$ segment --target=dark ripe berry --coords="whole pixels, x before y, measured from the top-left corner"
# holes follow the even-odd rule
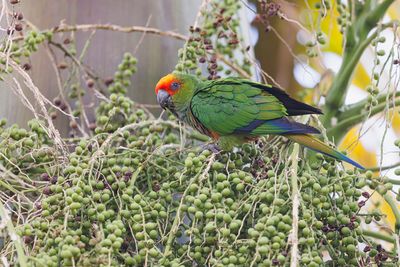
[[[65,111],[67,109],[67,105],[65,103],[61,103],[60,108],[61,110]]]
[[[235,45],[239,43],[239,40],[237,39],[232,39],[228,41],[228,44],[231,45]]]
[[[153,191],[158,192],[161,188],[160,184],[159,183],[155,183],[152,188],[153,188]]]
[[[329,227],[327,226],[323,226],[322,229],[322,231],[326,233],[327,232],[329,231]]]
[[[54,105],[59,106],[60,106],[62,102],[60,98],[56,97],[56,99],[55,97],[53,101]]]
[[[41,180],[44,181],[50,181],[50,177],[48,173],[42,173],[41,176]]]
[[[213,69],[217,69],[218,65],[215,63],[214,63],[210,65],[210,68]]]
[[[388,254],[386,253],[381,253],[380,256],[380,260],[382,261],[386,261],[388,258]]]
[[[110,184],[106,181],[104,182],[103,182],[106,189],[108,189],[112,190],[112,188]]]
[[[10,0],[10,4],[16,4],[20,2],[19,0]]]
[[[379,267],[380,265],[380,255],[379,254],[374,257],[375,262]]]
[[[50,116],[52,120],[55,120],[57,117],[57,113],[58,112],[54,111],[50,113]]]
[[[110,78],[106,78],[104,81],[104,84],[107,86],[111,85],[114,81],[112,77],[108,77]]]
[[[212,45],[209,45],[205,46],[205,49],[208,50],[212,50],[213,48],[213,46]]]
[[[216,63],[217,59],[218,58],[214,55],[213,55],[210,60],[211,63]]]
[[[400,60],[399,59],[395,59],[393,62],[394,65],[396,65],[400,64]]]
[[[365,201],[360,201],[359,200],[358,205],[360,208],[364,206],[365,205]]]
[[[23,64],[22,68],[26,71],[30,70],[31,69],[31,65],[28,63],[24,63],[26,64]]]
[[[378,244],[376,248],[378,252],[381,252],[385,250],[383,248],[382,245]]]
[[[249,51],[251,47],[249,46],[247,46],[246,49],[246,51]]]
[[[192,26],[191,27],[190,25],[189,30],[192,34],[194,31],[194,27]]]
[[[23,238],[23,242],[26,244],[28,244],[32,243],[33,239],[31,236],[24,236]]]
[[[279,265],[279,260],[275,258],[275,259],[272,260],[272,264],[275,265]]]
[[[22,24],[19,23],[14,26],[14,27],[16,31],[22,31],[23,29],[23,28]]]
[[[211,76],[210,74],[207,78],[208,80],[212,80],[213,78],[212,74]]]
[[[63,40],[63,43],[66,44],[66,45],[71,43],[71,40],[68,38],[67,38]]]
[[[225,8],[221,8],[220,12],[218,13],[222,14],[227,10]]]
[[[206,58],[204,57],[200,57],[199,60],[200,63],[205,63],[206,62]]]
[[[37,209],[41,209],[42,207],[41,203],[40,202],[36,202],[35,205],[36,210]]]
[[[86,85],[90,88],[92,88],[93,87],[95,83],[93,79],[89,79],[86,81]]]
[[[18,20],[22,20],[23,18],[23,13],[21,12],[17,12],[15,16]]]
[[[365,252],[369,252],[371,249],[371,247],[367,245],[367,247],[366,245],[363,251]]]
[[[124,177],[128,178],[129,180],[132,176],[134,174],[130,171],[128,171],[124,173]]]
[[[74,120],[72,121],[70,121],[69,126],[73,129],[77,129],[78,127],[78,125],[76,121]]]
[[[58,68],[61,69],[65,69],[69,66],[64,62],[62,62],[58,64]]]
[[[261,168],[265,166],[265,164],[263,160],[261,159],[257,159],[256,162],[259,168],[260,167]]]
[[[95,128],[97,127],[95,122],[93,122],[88,125],[89,129],[93,131],[93,130],[97,129]]]
[[[196,27],[195,30],[196,32],[200,32],[202,30],[198,27]]]
[[[273,2],[269,3],[266,6],[267,15],[269,16],[273,16],[277,15],[280,9],[280,5]]]
[[[366,191],[362,193],[362,196],[365,198],[369,198],[370,196],[369,192],[366,192]]]
[[[211,44],[211,40],[207,39],[204,39],[203,43],[207,45]]]
[[[48,195],[50,195],[52,193],[50,187],[46,186],[43,190],[43,194]]]
[[[220,39],[222,38],[226,38],[228,36],[223,32],[221,31],[218,35],[217,37]]]
[[[58,176],[53,176],[51,179],[51,183],[54,184],[56,184],[58,180]]]

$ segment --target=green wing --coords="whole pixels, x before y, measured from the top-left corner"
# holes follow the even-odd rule
[[[244,82],[239,79],[229,78],[204,83],[203,87],[198,89],[191,102],[191,109],[193,114],[200,123],[209,130],[217,133],[220,135],[228,135],[243,130],[243,134],[250,132],[264,122],[281,118],[287,115],[287,110],[281,101],[276,97],[262,88],[258,88],[249,83]],[[263,125],[263,134],[268,133],[268,126]]]

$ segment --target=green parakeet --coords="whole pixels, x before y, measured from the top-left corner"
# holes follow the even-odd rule
[[[320,134],[316,128],[290,120],[287,116],[294,116],[308,114],[323,114],[319,109],[293,99],[281,89],[267,85],[240,78],[224,78],[216,80],[203,81],[192,75],[179,73],[173,73],[161,78],[157,84],[155,90],[158,102],[163,109],[168,109],[180,120],[202,133],[216,140],[221,148],[225,150],[230,150],[235,146],[253,140],[262,135],[282,135],[298,143],[318,152],[349,163],[359,168],[364,169],[361,165],[325,144],[310,134]]]

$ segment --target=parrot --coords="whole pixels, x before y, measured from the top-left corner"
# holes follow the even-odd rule
[[[199,132],[212,138],[222,150],[229,151],[241,144],[255,140],[260,136],[269,135],[280,135],[310,149],[331,157],[340,161],[344,161],[360,169],[365,169],[361,165],[318,139],[312,134],[321,134],[319,130],[311,126],[294,121],[289,117],[310,114],[322,114],[321,110],[317,108],[293,99],[282,89],[272,86],[237,77],[229,77],[210,80],[203,80],[194,75],[178,72],[174,72],[161,78],[155,86],[155,90],[157,101],[162,109],[170,111],[180,121],[190,126]]]

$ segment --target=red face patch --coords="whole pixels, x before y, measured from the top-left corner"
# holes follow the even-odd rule
[[[157,95],[159,90],[163,90],[167,92],[170,96],[173,96],[181,87],[181,83],[173,74],[169,74],[160,79],[155,88],[155,92]]]

